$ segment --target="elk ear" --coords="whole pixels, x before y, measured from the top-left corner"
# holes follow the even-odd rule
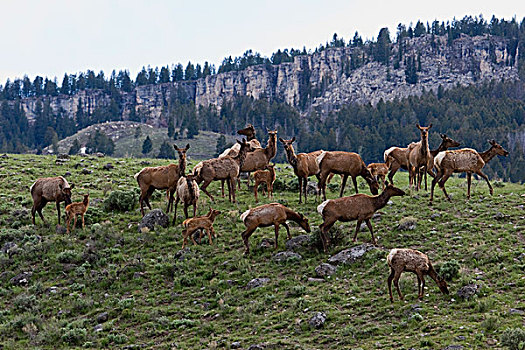
[[[285,143],[283,139],[280,137],[279,136],[279,141],[283,143],[284,144]]]
[[[416,123],[416,127],[419,129],[421,129],[420,125],[418,124],[420,123]]]
[[[429,130],[432,126],[432,123],[430,123],[430,126],[429,124],[428,128]]]
[[[440,132],[440,137],[443,139],[447,138],[446,137],[446,135],[445,134],[441,134]]]
[[[60,182],[59,187],[61,191],[63,188],[63,186]]]
[[[172,146],[176,149],[178,149],[178,146],[175,144]]]
[[[75,185],[73,182],[70,186],[70,189],[72,189],[76,186]]]
[[[293,143],[296,139],[296,137],[294,136],[291,141]]]
[[[188,143],[185,148],[187,151],[190,147],[190,144]]]

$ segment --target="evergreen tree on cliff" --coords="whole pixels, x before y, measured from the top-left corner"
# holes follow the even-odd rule
[[[147,136],[143,143],[142,148],[142,154],[144,154],[144,155],[148,153],[152,150],[152,142],[149,136]]]

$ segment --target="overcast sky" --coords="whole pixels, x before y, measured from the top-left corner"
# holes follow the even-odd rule
[[[489,21],[493,14],[500,18],[511,19],[514,15],[519,22],[525,15],[525,1],[447,0],[432,1],[350,0],[343,1],[283,0],[278,1],[222,0],[202,1],[136,0],[0,0],[0,85],[4,84],[7,78],[43,76],[57,77],[60,85],[64,73],[75,73],[89,69],[109,75],[112,70],[128,69],[133,80],[142,66],[166,66],[181,62],[185,67],[189,60],[195,64],[207,61],[218,66],[224,57],[241,55],[250,48],[266,57],[283,48],[313,49],[320,44],[331,40],[334,32],[348,40],[358,31],[364,39],[375,37],[382,27],[388,27],[394,36],[398,23],[415,24],[418,19],[425,21],[459,19],[466,15],[481,15]]]

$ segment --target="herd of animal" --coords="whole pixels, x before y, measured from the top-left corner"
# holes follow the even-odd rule
[[[392,147],[384,152],[384,163],[373,163],[366,166],[359,154],[351,152],[318,150],[314,152],[296,154],[293,145],[295,138],[287,140],[279,138],[284,147],[287,159],[298,179],[299,185],[299,203],[307,202],[307,185],[310,175],[318,178],[317,196],[322,195],[324,200],[317,208],[324,222],[320,225],[320,236],[325,253],[330,243],[329,229],[337,222],[357,221],[354,237],[354,243],[362,223],[366,224],[371,234],[372,242],[376,244],[373,229],[370,220],[375,212],[385,206],[392,196],[405,196],[405,191],[393,186],[393,176],[401,168],[409,171],[409,186],[420,191],[423,179],[428,174],[432,177],[430,200],[432,204],[435,185],[439,185],[447,199],[451,201],[444,184],[453,173],[467,173],[467,198],[470,198],[470,186],[473,173],[485,178],[492,196],[493,190],[487,177],[482,171],[484,165],[497,155],[507,156],[509,152],[493,140],[489,141],[491,147],[483,153],[470,148],[447,150],[461,144],[440,133],[442,141],[436,150],[429,150],[428,134],[432,124],[425,128],[417,124],[421,137],[420,141],[411,143],[406,147]],[[141,213],[144,217],[144,205],[151,209],[150,198],[155,190],[166,190],[168,198],[167,212],[174,211],[173,224],[176,220],[177,204],[182,201],[185,218],[182,224],[183,250],[189,237],[195,245],[194,233],[200,231],[200,239],[206,231],[212,245],[212,235],[217,238],[213,225],[215,219],[221,212],[211,208],[205,216],[197,216],[197,206],[201,190],[214,202],[214,198],[207,189],[211,182],[221,180],[221,193],[224,198],[224,182],[228,185],[229,201],[236,203],[236,187],[240,188],[240,172],[253,173],[255,184],[253,188],[256,202],[258,201],[258,186],[265,183],[268,198],[273,197],[273,185],[276,179],[275,167],[270,163],[277,151],[277,130],[268,130],[269,139],[264,149],[256,138],[255,129],[251,124],[237,133],[247,137],[237,142],[218,157],[198,163],[190,174],[186,174],[186,154],[191,145],[181,148],[174,145],[179,157],[179,163],[153,167],[145,167],[134,176],[141,191],[139,199]],[[89,205],[89,194],[84,195],[84,201],[71,203],[72,188],[64,177],[38,178],[30,189],[33,200],[32,215],[34,225],[36,212],[45,223],[41,209],[49,202],[55,202],[60,225],[60,203],[65,202],[67,232],[70,232],[70,221],[74,218],[73,229],[76,225],[77,215],[81,216],[84,228],[84,217]],[[307,232],[311,232],[308,220],[305,216],[279,203],[269,203],[247,210],[240,217],[246,228],[241,234],[245,247],[246,255],[250,251],[249,238],[258,227],[274,226],[276,249],[280,225],[284,226],[290,239],[291,237],[287,221],[294,221]],[[436,273],[428,257],[419,251],[410,249],[392,249],[386,260],[392,272],[388,278],[389,295],[393,302],[391,287],[392,280],[402,300],[398,284],[401,273],[405,271],[414,272],[418,278],[418,297],[423,297],[424,276],[428,275],[435,280],[441,291],[448,294],[446,282]],[[335,173],[341,176],[340,198],[326,200],[326,185]],[[357,176],[364,177],[373,196],[358,193]],[[352,179],[356,195],[343,197],[344,189],[349,175]],[[193,206],[193,217],[189,219],[188,206]],[[382,183],[383,192],[379,194],[379,179]]]

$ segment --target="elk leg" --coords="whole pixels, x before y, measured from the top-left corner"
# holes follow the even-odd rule
[[[213,227],[214,226],[210,226],[210,228],[211,232],[216,239],[217,239],[217,234]]]
[[[391,286],[393,278],[394,278],[395,272],[393,268],[391,268],[391,272],[387,280],[388,289],[389,293],[390,301],[392,302],[394,301],[393,298]]]
[[[307,199],[307,185],[308,179],[309,178],[305,177],[303,179],[303,191],[304,201],[306,205]]]
[[[236,203],[235,190],[236,190],[235,187],[235,178],[230,178],[231,187],[232,193],[233,203]]]
[[[69,235],[70,231],[70,225],[71,217],[67,215],[67,212],[66,214],[66,227],[67,229],[66,231]]]
[[[224,184],[225,180],[223,178],[221,181],[221,195],[223,199],[225,195],[224,192]]]
[[[278,247],[278,241],[279,229],[279,225],[277,222],[275,225],[274,223],[275,231],[275,241],[274,248],[277,249]]]
[[[299,186],[299,190],[300,194],[299,199],[299,204],[303,203],[302,202],[302,192],[303,188],[302,186],[303,178],[299,176],[298,175]]]
[[[418,298],[421,299],[421,279],[419,275],[420,274],[416,272],[417,279],[418,283]]]
[[[378,175],[378,179],[381,181],[382,185],[382,190],[386,189],[385,188],[385,175]]]
[[[194,234],[196,230],[193,230],[189,235],[194,245],[198,245],[197,244],[194,238]],[[202,237],[202,232],[201,234],[201,239]],[[190,232],[189,229],[188,232]]]
[[[56,206],[58,214],[58,224],[60,224],[60,219],[61,215],[60,210],[60,203],[58,202],[56,202]]]
[[[374,236],[373,229],[371,223],[369,219],[366,219],[365,222],[367,226],[371,233],[372,239],[373,244],[376,245],[377,245],[377,242]]]
[[[357,235],[359,231],[360,227],[362,223],[362,220],[358,219],[357,222],[357,223],[354,236],[352,242],[356,242]]]
[[[184,208],[183,206],[184,213],[186,220],[189,216],[188,214],[188,210],[187,210],[189,205],[185,203],[184,204]]]
[[[425,184],[425,191],[428,191],[427,184],[427,168],[426,166],[424,170]]]
[[[421,272],[421,277],[420,275],[421,281],[421,298],[423,297],[424,293],[425,281],[424,276]]]
[[[399,280],[401,273],[401,271],[396,271],[394,277],[393,281],[399,296],[401,300],[403,300],[403,296],[400,290],[399,285]]]
[[[85,227],[85,225],[84,214],[81,214],[82,220],[82,229],[86,228]]]
[[[47,225],[47,223],[43,216],[42,211],[43,207],[45,206],[46,202],[42,201],[37,207],[36,210],[41,218],[44,224]]]
[[[207,188],[211,182],[211,180],[206,180],[201,187],[201,189],[214,203],[214,199],[213,197],[207,190]]]
[[[391,163],[388,175],[388,177],[390,181],[390,183],[394,184],[393,179],[393,177],[398,170],[399,170],[400,166],[398,162],[397,161],[393,161],[395,162]]]
[[[328,233],[330,229],[336,221],[335,219],[327,219],[323,218],[324,221],[319,227],[321,231],[321,240],[323,245],[323,249],[325,253],[326,252],[326,248],[329,244],[329,242]]]
[[[472,173],[468,172],[467,175],[467,199],[470,199],[471,185],[472,177]]]
[[[357,178],[353,176],[352,177],[352,181],[354,185],[354,187],[356,194],[358,193],[357,180]]]
[[[282,225],[284,226],[287,231],[288,239],[291,239],[292,237],[290,233],[289,227],[287,223],[285,222],[283,222]]]
[[[255,230],[258,227],[254,227],[252,228],[248,228],[244,231],[243,231],[241,235],[244,243],[245,245],[245,250],[244,254],[249,254],[250,249],[249,246],[249,238]]]
[[[445,183],[448,179],[450,177],[451,173],[445,173],[439,182],[439,185],[448,200],[451,201],[451,200],[447,192],[446,193]]]
[[[340,192],[340,197],[342,197],[344,193],[344,191],[348,177],[347,173],[346,175],[345,173],[342,178],[342,180]]]
[[[475,173],[477,174],[483,178],[487,182],[490,192],[491,195],[493,195],[493,189],[491,185],[487,176],[480,170],[479,170]]]
[[[168,205],[166,213],[169,213],[171,209],[172,210],[173,210],[174,196],[174,194],[175,190],[170,190],[170,194],[169,198]]]
[[[77,227],[76,226],[78,215],[76,214],[74,214],[74,217],[73,230]]]
[[[210,229],[208,229],[210,228],[206,229],[207,234],[208,232],[209,241],[210,245],[213,245],[212,236]]]
[[[197,206],[197,202],[195,201],[193,204],[193,217],[197,216],[196,215]]]
[[[431,204],[433,200],[434,190],[435,186],[441,178],[443,174],[442,175],[442,171],[437,171],[436,175],[433,179],[432,181],[431,188],[430,202]]]
[[[254,193],[255,201],[257,204],[258,200],[258,182],[256,181],[253,189]]]

